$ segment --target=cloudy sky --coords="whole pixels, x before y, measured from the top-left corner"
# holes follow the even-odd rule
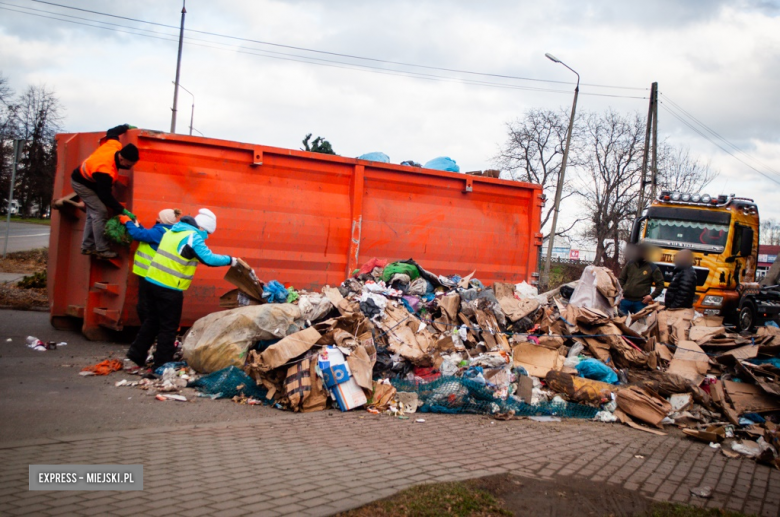
[[[452,156],[465,171],[489,168],[509,122],[531,107],[554,108],[571,105],[573,74],[543,57],[547,51],[564,60],[583,76],[579,109],[646,113],[649,85],[658,80],[661,93],[659,132],[672,143],[690,147],[692,155],[708,160],[720,173],[709,189],[713,194],[730,192],[757,198],[763,216],[780,218],[780,204],[775,201],[780,175],[780,5],[773,0],[544,1],[355,1],[187,0],[187,28],[220,35],[377,59],[366,61],[190,32],[184,46],[181,84],[196,95],[195,128],[208,136],[296,149],[307,132],[328,138],[339,155],[353,156],[382,150],[396,163],[410,158],[421,163],[440,155]],[[0,0],[0,71],[18,91],[30,84],[44,84],[55,91],[66,108],[64,126],[69,131],[98,131],[123,122],[150,129],[169,129],[178,31],[181,3],[175,0],[98,1],[94,0],[52,0],[56,3],[161,24],[154,25],[26,0]],[[748,155],[719,143],[771,178],[736,160],[673,117],[671,100]],[[559,82],[514,80],[389,64],[390,61]],[[179,132],[188,130],[191,96],[180,93]],[[577,207],[564,207],[564,218],[573,218]],[[355,64],[375,67],[356,71]]]

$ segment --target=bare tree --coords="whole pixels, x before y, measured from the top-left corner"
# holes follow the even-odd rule
[[[13,144],[13,139],[17,137],[18,123],[18,119],[17,114],[18,108],[13,101],[15,93],[8,83],[8,79],[4,76],[0,75],[0,200],[3,200],[2,206],[0,210],[4,211],[6,207],[8,192],[12,162]]]
[[[23,214],[29,215],[35,210],[39,216],[43,215],[45,208],[51,201],[56,160],[55,134],[61,129],[62,107],[54,92],[43,86],[30,86],[18,99],[18,129],[19,137],[25,139],[24,156],[19,166],[17,192]]]
[[[762,220],[760,224],[760,243],[766,245],[780,245],[780,224],[773,218]]]
[[[582,199],[588,225],[584,233],[596,243],[595,263],[616,269],[619,263],[620,243],[627,234],[629,224],[636,211],[637,195],[640,178],[645,126],[644,121],[638,114],[623,116],[611,110],[603,114],[589,114],[585,116],[584,133],[580,160],[582,164],[578,192]]]
[[[683,192],[694,194],[700,192],[717,177],[717,172],[711,169],[709,163],[699,160],[701,159],[691,157],[689,149],[685,147],[677,147],[665,142],[659,145],[658,176],[659,190],[665,190]]]
[[[553,110],[531,109],[525,113],[523,117],[507,125],[508,137],[494,160],[496,164],[502,171],[502,176],[507,179],[538,184],[543,187],[543,191],[548,200],[554,199],[560,170],[569,118],[568,112],[561,110]],[[548,202],[542,214],[541,227],[543,232],[550,221],[554,207],[552,202]],[[566,180],[563,187],[562,201],[574,195],[571,180]],[[556,229],[556,236],[563,236],[583,219],[577,219],[570,226]],[[573,148],[578,141],[579,128],[575,125],[572,137]],[[569,166],[574,166],[572,158],[575,153],[569,152]],[[549,236],[548,228],[544,238]]]

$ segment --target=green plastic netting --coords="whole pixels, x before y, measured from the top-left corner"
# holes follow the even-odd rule
[[[560,417],[592,419],[599,410],[592,407],[568,402],[560,403],[549,402],[537,404],[528,404],[512,398],[501,400],[483,385],[475,381],[456,377],[442,377],[429,383],[418,383],[402,380],[390,380],[394,387],[399,391],[417,393],[419,402],[418,411],[423,412],[458,414],[462,413],[477,414],[500,414],[514,411],[515,416],[556,416]]]
[[[124,246],[128,246],[131,244],[132,240],[128,233],[126,228],[119,220],[118,216],[114,216],[106,222],[105,229],[105,235],[113,242]]]

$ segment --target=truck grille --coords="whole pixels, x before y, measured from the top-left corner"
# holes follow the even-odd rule
[[[664,279],[667,284],[672,280],[674,273],[674,265],[666,263],[657,263],[657,265],[661,270],[664,276]],[[709,274],[709,269],[700,267],[694,267],[697,277],[697,286],[701,287],[701,286],[705,285],[707,278]]]

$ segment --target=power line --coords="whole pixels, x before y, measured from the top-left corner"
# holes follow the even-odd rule
[[[185,37],[190,45],[275,59],[335,68],[383,74],[444,82],[450,82],[495,88],[565,94],[570,95],[570,91],[547,88],[481,81],[401,70],[395,70],[306,56],[301,56],[253,48],[254,52],[238,47],[232,47],[216,42],[189,37]],[[177,42],[173,35],[165,33],[72,16],[67,17],[76,19],[92,21],[113,26],[109,27],[60,18],[56,17],[66,15],[0,2],[1,5],[11,6],[22,9],[28,9],[49,14],[53,16],[2,7],[0,9],[63,22],[122,33],[151,38],[166,41]],[[582,92],[583,95],[617,98],[638,99],[646,99],[646,97],[588,92]],[[148,32],[159,36],[118,29],[114,27]],[[160,36],[172,36],[167,38]],[[212,44],[195,43],[202,42]]]
[[[671,102],[667,95],[666,100],[678,110],[678,114],[665,105],[665,109],[674,115],[679,120],[684,123],[690,128],[694,130],[701,136],[705,138],[745,165],[758,172],[766,176],[766,174],[755,167],[741,159],[736,155],[725,149],[716,142],[686,121],[681,118],[681,114],[687,114],[687,116],[698,121],[699,124],[710,132],[718,136],[722,141],[754,162],[759,164],[769,172],[777,176],[780,176],[778,173],[755,158],[745,152],[706,126],[701,122],[675,103]]]
[[[115,32],[130,34],[168,41],[170,39],[132,32],[95,25],[64,19],[32,13],[30,12],[13,9],[6,7],[0,7],[0,9],[13,12],[39,17],[80,25],[114,31]],[[12,4],[3,4],[6,5],[14,5]],[[20,6],[14,6],[15,7],[22,7]]]
[[[776,184],[780,185],[780,180],[774,178],[746,162],[729,150],[725,148],[706,134],[665,105],[665,103],[660,102],[661,107],[665,109],[670,114],[682,123],[702,137],[709,141],[724,152],[728,154],[738,161]]]
[[[4,5],[21,9],[62,17],[93,22],[111,26],[126,28],[149,33],[163,35],[174,36],[176,35],[135,27],[131,27],[103,21],[60,13],[55,13],[50,11],[12,4],[0,1],[0,5]],[[25,14],[33,14],[23,11],[14,11]],[[40,16],[45,18],[56,19],[49,16]],[[60,20],[64,22],[68,20]],[[12,11],[12,9],[6,9]]]
[[[575,83],[567,81],[550,80],[525,77],[448,68],[380,59],[295,46],[234,36],[212,32],[185,28],[185,31],[257,44],[340,57],[395,65],[441,71],[506,79],[541,82],[571,85]],[[41,0],[29,0],[38,3],[94,14],[174,29],[179,30],[177,26],[128,17],[92,10]],[[596,84],[590,83],[580,83],[585,86],[604,88],[647,91],[647,88]]]
[[[668,102],[680,112],[696,123],[708,132],[736,151],[742,154],[746,157],[774,174],[780,175],[777,171],[772,170],[772,168],[746,152],[731,142],[711,128],[705,124],[699,119],[684,109],[665,94],[662,94]]]

